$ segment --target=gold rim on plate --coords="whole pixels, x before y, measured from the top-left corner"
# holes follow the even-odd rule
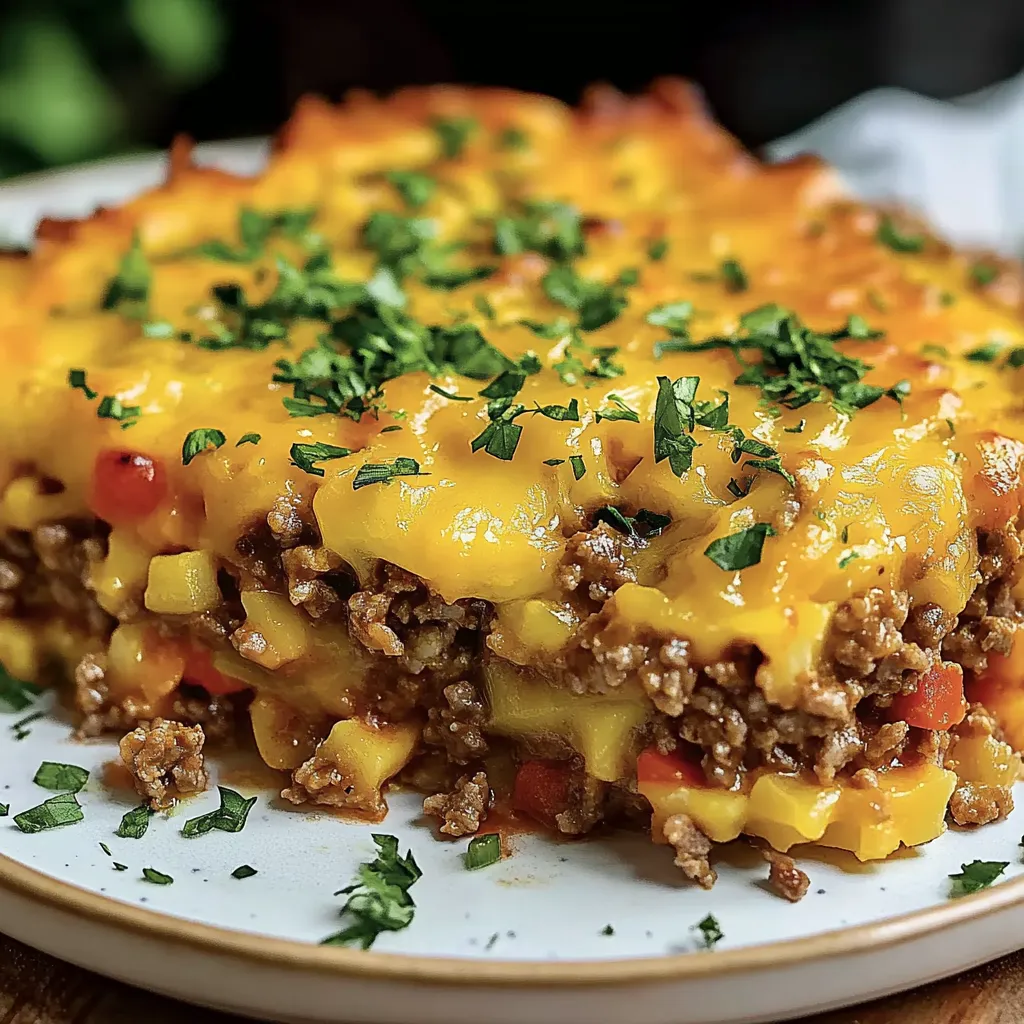
[[[52,908],[71,912],[103,925],[201,951],[322,974],[455,986],[516,986],[558,988],[596,985],[623,985],[721,975],[833,958],[896,945],[967,920],[985,917],[1024,902],[1024,876],[971,895],[878,922],[829,931],[817,935],[696,956],[688,954],[587,961],[499,961],[393,954],[322,946],[221,928],[127,904],[64,882],[0,854],[0,889]]]

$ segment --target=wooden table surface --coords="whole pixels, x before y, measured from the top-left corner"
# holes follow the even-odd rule
[[[245,1024],[242,1018],[201,1010],[116,983],[58,961],[0,936],[0,1024],[195,1024]],[[794,1024],[1019,1024],[1024,1018],[1024,951],[971,972],[914,991],[847,1010],[802,1019]]]

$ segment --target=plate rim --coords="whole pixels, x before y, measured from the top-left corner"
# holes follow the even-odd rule
[[[367,980],[400,980],[438,986],[569,989],[599,985],[616,987],[707,978],[814,963],[904,945],[928,933],[997,913],[1024,902],[1024,875],[982,891],[877,922],[834,929],[815,935],[714,952],[708,956],[686,953],[592,960],[484,960],[467,957],[436,957],[325,946],[216,926],[126,903],[53,877],[0,853],[0,889],[54,909],[73,912],[102,925],[211,954],[292,968],[333,978],[351,976]]]
[[[733,974],[802,965],[905,945],[932,931],[983,918],[1024,903],[1024,875],[973,894],[872,923],[831,929],[815,935],[718,951],[709,956],[681,953],[639,957],[559,961],[480,959],[468,957],[436,957],[332,947],[215,926],[124,902],[44,873],[6,855],[0,853],[0,889],[58,911],[70,911],[101,925],[201,952],[311,972],[328,978],[353,977],[375,981],[398,980],[433,986],[568,989],[599,986],[617,987],[720,977]],[[23,188],[53,187],[76,175],[108,169],[132,172],[167,158],[168,150],[143,150],[26,174],[0,181],[0,199]],[[269,142],[266,136],[199,142],[194,152],[211,163],[225,150],[254,149]]]

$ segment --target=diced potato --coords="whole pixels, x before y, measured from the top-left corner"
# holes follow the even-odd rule
[[[1020,777],[1021,759],[1008,744],[990,735],[968,735],[954,738],[946,757],[946,767],[954,771],[960,780],[972,783],[978,786],[1011,786]]]
[[[130,530],[114,529],[109,536],[107,557],[101,562],[93,565],[90,572],[91,584],[101,607],[110,614],[116,616],[131,604],[141,601],[146,588],[152,552]]]
[[[989,655],[989,670],[980,678],[970,684],[967,694],[969,700],[980,702],[997,717],[1008,742],[1018,749],[1024,749],[1024,667],[1018,672],[1018,667],[1024,659],[1024,643],[1015,641],[1010,657],[1006,658],[994,653]]]
[[[255,741],[260,754],[265,763],[275,769],[294,769],[311,757],[323,733],[318,730],[317,724],[306,719],[292,706],[273,697],[260,695],[254,699],[249,709]]]
[[[43,523],[62,519],[82,512],[78,502],[69,492],[45,493],[36,477],[18,477],[7,486],[0,501],[0,520],[5,527],[29,531]]]
[[[183,675],[186,658],[183,646],[160,637],[149,627],[137,623],[121,625],[114,630],[109,641],[107,682],[114,700],[124,697],[134,697],[151,706],[156,706],[161,699],[171,694],[179,684]]]
[[[639,781],[638,789],[652,805],[652,836],[656,842],[663,842],[662,830],[665,820],[673,814],[687,814],[709,838],[716,842],[727,842],[738,837],[742,831],[747,817],[749,797],[741,792],[732,792],[716,787],[676,786],[672,783]]]
[[[564,646],[575,626],[574,616],[559,602],[537,599],[526,599],[501,603],[497,611],[498,620],[489,642],[499,656],[523,666],[539,654],[544,655],[554,654]]]
[[[745,832],[765,838],[778,850],[784,851],[794,844],[820,838],[835,815],[841,792],[839,785],[825,786],[799,777],[766,774],[757,779],[751,790]]]
[[[819,841],[821,845],[849,850],[861,861],[881,859],[895,851],[900,845],[915,846],[935,838],[945,830],[945,810],[957,781],[955,773],[930,764],[898,768],[879,773],[879,789],[861,789],[845,785],[835,818]]]
[[[217,580],[217,566],[212,554],[204,551],[191,551],[178,554],[153,556],[149,564],[148,581],[145,593],[145,606],[150,611],[162,614],[189,614],[211,610],[221,602],[221,595]]]
[[[555,736],[564,740],[584,758],[588,773],[603,781],[614,781],[631,773],[631,756],[635,753],[637,731],[647,717],[648,708],[641,694],[579,696],[555,687],[527,672],[498,659],[491,659],[485,669],[491,716],[488,728],[495,733],[512,737]]]
[[[233,637],[237,649],[242,656],[268,669],[273,670],[306,654],[312,643],[312,629],[299,610],[293,607],[286,596],[267,592],[246,591],[241,594],[241,600],[247,616],[244,624]]]
[[[37,679],[40,667],[38,644],[34,631],[26,624],[18,620],[5,619],[0,621],[0,662],[9,673],[17,678],[31,682]]]
[[[337,722],[315,752],[318,759],[332,763],[352,789],[352,804],[370,806],[378,802],[380,787],[403,768],[410,760],[420,739],[422,728],[419,722],[403,722],[377,728],[359,719]]]

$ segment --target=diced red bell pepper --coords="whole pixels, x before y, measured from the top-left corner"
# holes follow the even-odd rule
[[[946,731],[963,720],[968,707],[964,697],[963,671],[960,666],[952,663],[942,663],[935,666],[920,677],[917,690],[911,694],[897,696],[890,707],[889,718],[893,721],[906,721],[909,725],[930,730]]]
[[[685,757],[677,751],[667,754],[661,753],[653,746],[642,751],[637,760],[637,783],[646,784],[669,785],[694,787],[706,785],[706,779],[699,763]]]
[[[571,775],[572,769],[567,762],[531,760],[522,763],[517,770],[512,795],[512,805],[515,810],[524,812],[549,827],[556,827],[555,817],[566,810],[568,806]]]
[[[189,651],[183,675],[183,682],[203,687],[210,695],[221,696],[243,691],[249,688],[247,683],[224,674],[214,667],[210,652],[204,647],[194,646]]]

